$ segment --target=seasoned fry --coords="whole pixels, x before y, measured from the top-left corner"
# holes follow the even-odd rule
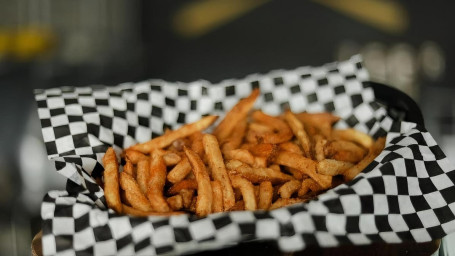
[[[317,134],[313,136],[314,140],[314,152],[315,158],[317,161],[321,161],[325,159],[325,155],[326,155],[324,150],[327,143],[327,141],[322,135],[318,134]]]
[[[166,199],[167,202],[171,209],[175,211],[183,208],[183,200],[181,195],[180,194],[176,194],[178,195],[175,195]]]
[[[141,191],[135,179],[130,175],[124,172],[120,172],[120,184],[121,188],[125,191],[125,196],[128,203],[133,207],[139,210],[146,211],[152,211],[153,209],[150,203],[145,196]]]
[[[286,111],[284,116],[286,121],[290,127],[300,144],[303,149],[304,153],[304,156],[308,158],[312,158],[311,149],[311,142],[305,130],[303,125],[292,112],[288,110],[289,111]]]
[[[201,157],[201,159],[204,159],[204,148],[202,143],[202,139],[203,135],[201,132],[197,132],[189,136],[192,143],[191,145],[191,149]]]
[[[293,143],[294,142],[284,142],[279,144],[279,148],[281,151],[285,151],[301,155],[303,155],[303,152],[298,145]]]
[[[208,173],[204,164],[199,156],[192,150],[185,147],[184,151],[192,167],[192,171],[196,179],[198,187],[197,191],[198,197],[197,195],[196,207],[195,211],[198,216],[205,216],[211,213],[212,205],[212,199],[213,197],[210,180]]]
[[[248,210],[256,210],[257,208],[257,204],[255,195],[254,191],[254,187],[252,183],[249,181],[239,176],[234,175],[229,177],[231,177],[232,184],[234,188],[239,188],[242,194],[245,209]]]
[[[241,211],[245,210],[245,204],[243,200],[239,200],[237,201],[236,201],[235,205],[228,210],[230,211]]]
[[[216,181],[211,181],[213,196],[212,208],[212,212],[222,212],[224,208],[223,205],[223,192],[221,182],[218,180],[214,180]]]
[[[331,186],[332,176],[317,174],[316,171],[316,162],[310,159],[304,157],[300,155],[293,153],[281,151],[275,159],[275,163],[293,168],[294,168],[309,176],[313,179],[320,185],[324,188],[327,188]]]
[[[336,139],[352,141],[357,143],[367,149],[369,149],[373,144],[373,140],[369,135],[357,130],[356,130],[352,128],[348,128],[350,129],[338,130],[333,130],[332,133],[332,137]]]
[[[149,180],[147,184],[147,196],[155,212],[169,212],[170,208],[165,199],[163,195],[163,189],[165,184],[166,178],[166,167],[163,158],[162,154],[156,152],[152,152],[152,156],[150,162],[150,175]]]
[[[363,170],[379,155],[383,149],[385,145],[385,137],[379,137],[374,143],[370,149],[368,154],[360,161],[355,165],[349,169],[344,172],[343,174],[345,181],[349,181],[353,179],[358,174]]]
[[[367,152],[365,149],[352,142],[348,141],[340,140],[335,140],[327,143],[324,148],[325,157],[341,161],[351,162],[352,163],[356,163],[364,157]]]
[[[185,156],[172,170],[168,172],[167,178],[169,182],[174,183],[176,183],[183,180],[191,171],[191,166],[187,158]]]
[[[290,181],[289,181],[284,184],[279,188],[278,193],[283,199],[291,198],[292,194],[293,194],[299,190],[301,186],[301,182],[298,180],[292,180]]]
[[[207,116],[193,123],[184,125],[178,129],[143,143],[134,145],[129,148],[135,150],[145,153],[150,153],[154,149],[160,149],[170,145],[174,141],[192,134],[193,133],[204,130],[208,127],[215,122],[218,117],[216,116]]]
[[[227,138],[225,142],[221,142],[222,146],[222,150],[223,152],[239,148],[242,142],[246,132],[247,127],[247,123],[245,118],[244,120],[240,121],[234,128],[231,135]]]
[[[165,152],[163,155],[163,159],[165,163],[166,166],[173,166],[177,164],[181,161],[181,157],[177,154],[173,152]]]
[[[193,199],[194,191],[195,190],[189,189],[183,189],[178,193],[180,194],[182,198],[183,206],[185,209],[189,209],[191,205]]]
[[[320,174],[333,176],[343,174],[345,171],[353,166],[353,164],[349,162],[345,162],[331,159],[325,159],[317,163],[317,172]]]
[[[269,116],[261,111],[253,111],[252,118],[256,121],[271,127],[273,128],[274,132],[265,132],[261,133],[253,130],[249,130],[246,136],[247,142],[252,142],[269,143],[276,144],[288,141],[293,137],[292,129],[282,120],[276,117]]]
[[[122,204],[120,199],[119,184],[119,167],[114,149],[111,147],[109,147],[103,158],[104,172],[103,171],[104,183],[104,192],[107,204],[111,208],[118,213],[122,213]]]
[[[310,190],[314,192],[317,192],[323,190],[323,188],[316,182],[312,179],[310,178],[302,181],[301,186],[298,192],[298,196],[301,198],[305,196],[309,191]]]
[[[126,149],[124,152],[125,158],[129,160],[132,164],[136,164],[140,161],[142,160],[146,160],[149,158],[146,155],[138,151],[131,149]]]
[[[123,168],[123,172],[127,173],[133,177],[134,178],[136,176],[133,164],[127,159],[126,158],[126,162]]]
[[[266,210],[269,209],[270,206],[272,202],[273,194],[273,190],[272,183],[269,181],[265,181],[259,184],[259,194],[258,209]]]
[[[233,189],[223,160],[217,139],[214,135],[209,134],[205,134],[202,139],[204,148],[207,158],[209,167],[212,171],[212,175],[214,180],[220,181],[222,186],[223,196],[223,203],[224,209],[228,209],[232,207],[235,202]]]
[[[171,187],[168,189],[167,193],[170,195],[175,195],[179,193],[180,191],[185,189],[188,190],[195,190],[198,188],[198,184],[196,180],[192,179],[186,179],[176,183]]]
[[[150,173],[150,166],[149,161],[150,160],[146,159],[138,162],[137,167],[137,174],[136,178],[139,186],[143,194],[145,194],[147,193],[147,189]]]
[[[331,137],[331,133],[333,124],[340,120],[340,118],[330,113],[308,113],[304,112],[296,114],[296,117],[303,123],[305,127],[309,133],[314,135],[318,132],[327,138]],[[311,132],[309,131],[314,130]]]
[[[176,211],[170,212],[156,212],[150,211],[148,212],[133,208],[124,204],[122,204],[122,208],[123,212],[124,213],[128,215],[140,217],[157,216],[168,216],[185,214],[185,212]]]
[[[289,175],[283,173],[270,168],[254,168],[250,166],[239,161],[231,160],[226,163],[226,167],[229,171],[229,175],[238,175],[256,184],[266,181],[270,181],[273,184],[281,184],[285,182],[293,179],[293,177]]]
[[[251,165],[255,164],[255,157],[246,149],[231,149],[233,150],[223,151],[224,159],[229,160],[238,160]]]
[[[254,161],[253,167],[258,168],[266,168],[267,166],[267,158],[265,157],[256,157],[255,156]]]
[[[218,141],[224,141],[231,133],[236,125],[240,122],[245,119],[248,113],[252,108],[256,100],[259,95],[259,90],[255,88],[248,97],[241,100],[228,112],[224,118],[218,125],[214,130],[213,134],[217,137]]]
[[[303,202],[303,200],[299,198],[278,198],[269,208],[269,210],[273,210],[289,205],[298,203]]]

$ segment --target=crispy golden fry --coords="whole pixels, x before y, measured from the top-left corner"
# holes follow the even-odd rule
[[[170,146],[169,146],[168,150],[171,151],[182,152],[184,146],[190,147],[191,145],[191,141],[188,136],[184,138],[181,138],[174,140]]]
[[[228,210],[230,211],[241,211],[245,210],[245,204],[243,200],[239,200],[237,201],[236,201],[235,205]]]
[[[340,161],[331,159],[325,159],[317,163],[317,172],[320,174],[333,176],[343,174],[345,171],[353,166],[353,164],[349,162]]]
[[[266,162],[266,164],[273,161],[273,160],[276,156],[276,155],[279,151],[279,147],[277,144],[265,143],[262,143],[258,144],[245,144],[245,147],[256,157],[258,157],[265,158]]]
[[[320,185],[324,188],[330,188],[332,180],[332,176],[322,175],[316,173],[316,162],[312,160],[297,154],[283,151],[281,151],[277,156],[274,163],[294,168],[309,176],[313,179]]]
[[[120,184],[121,188],[125,191],[125,196],[127,200],[128,203],[134,208],[144,211],[152,211],[153,209],[150,203],[140,189],[138,184],[134,178],[130,175],[128,173],[122,172],[120,174]]]
[[[137,165],[136,178],[137,181],[140,188],[144,195],[145,194],[147,193],[147,189],[150,173],[150,167],[149,160],[147,159],[143,160],[140,160]]]
[[[292,180],[290,181],[289,181],[284,184],[279,188],[278,193],[281,197],[282,198],[286,199],[287,198],[291,198],[292,195],[299,190],[301,186],[301,182],[298,180]]]
[[[272,183],[269,181],[265,181],[259,184],[259,192],[258,209],[267,210],[271,206],[273,195],[273,190]]]
[[[330,141],[325,145],[324,150],[325,156],[332,159],[354,163],[356,163],[364,157],[367,152],[365,149],[352,142],[343,140],[333,140],[335,141]]]
[[[298,192],[298,196],[301,198],[305,196],[309,191],[310,190],[314,192],[317,192],[323,190],[323,189],[317,182],[310,178],[302,181],[301,186]]]
[[[106,152],[103,158],[104,171],[103,175],[104,179],[104,192],[107,204],[111,208],[118,213],[122,213],[122,204],[120,199],[119,184],[119,167],[114,149],[111,146]]]
[[[336,139],[352,141],[362,146],[367,149],[369,149],[373,144],[373,139],[367,134],[352,128],[348,128],[350,129],[338,130],[333,130],[332,133],[332,137]]]
[[[133,164],[137,164],[137,163],[142,160],[146,160],[149,158],[146,155],[138,151],[131,149],[126,149],[124,152],[125,157]]]
[[[156,152],[152,152],[150,163],[150,175],[149,180],[147,184],[147,192],[146,194],[155,212],[168,212],[171,210],[165,199],[163,195],[163,189],[165,184],[166,178],[166,167],[163,158],[162,154]]]
[[[127,173],[133,177],[133,179],[136,175],[133,164],[127,159],[126,158],[126,162],[123,168],[123,172]]]
[[[325,153],[324,148],[325,150],[325,145],[327,144],[327,140],[321,135],[319,134],[317,134],[313,136],[314,142],[314,154],[315,158],[317,161],[321,161],[325,159]]]
[[[267,132],[261,133],[250,129],[247,133],[246,138],[248,142],[252,142],[269,143],[276,144],[288,141],[294,136],[291,129],[284,121],[279,118],[270,116],[266,114],[261,111],[253,111],[252,118],[256,121],[266,125],[272,127],[274,131],[273,133]]]
[[[279,144],[279,148],[281,151],[285,151],[301,155],[303,155],[303,152],[298,145],[293,143],[294,142],[284,142]]]
[[[171,195],[175,195],[179,193],[180,191],[185,189],[190,190],[197,190],[198,186],[198,184],[196,180],[192,179],[186,179],[176,183],[168,189],[167,194]]]
[[[265,157],[256,157],[255,156],[254,161],[253,167],[258,168],[266,168],[267,166],[267,158]]]
[[[385,137],[379,137],[374,143],[370,149],[369,152],[362,160],[352,167],[344,172],[343,174],[345,181],[350,181],[368,166],[381,152],[384,148],[385,144]]]
[[[323,135],[328,139],[331,135],[332,127],[334,123],[340,120],[340,118],[330,113],[304,113],[306,112],[302,113],[296,114],[297,118],[304,124],[305,128],[310,128],[309,130],[307,130],[310,134],[314,134],[316,133],[313,133],[318,131]],[[317,131],[310,132],[312,126],[314,128],[317,130]]]
[[[289,111],[286,111],[284,116],[286,121],[290,127],[300,144],[303,149],[304,155],[304,156],[308,158],[312,158],[311,149],[312,145],[307,133],[306,132],[303,125],[292,112],[288,110]]]
[[[148,212],[137,209],[134,208],[124,204],[122,204],[123,213],[124,213],[131,216],[139,217],[158,216],[168,216],[185,214],[185,212],[178,211],[168,212],[158,212],[148,211]]]
[[[192,150],[185,147],[184,151],[192,167],[192,171],[196,179],[198,186],[197,192],[196,213],[199,216],[205,216],[211,213],[212,205],[212,201],[213,195],[209,176],[205,166],[200,157]]]
[[[191,149],[196,153],[197,153],[202,160],[204,160],[205,152],[204,153],[204,148],[202,143],[202,139],[203,135],[201,132],[196,132],[190,136],[190,139],[192,143],[191,145]]]
[[[259,90],[255,88],[248,97],[241,100],[227,113],[222,121],[218,125],[214,130],[213,134],[217,137],[218,141],[224,141],[233,131],[235,126],[240,122],[245,119],[248,113],[252,108],[256,100],[259,95]]]
[[[168,151],[163,154],[163,159],[165,163],[166,166],[173,166],[177,164],[181,161],[181,157],[177,154],[173,152]]]
[[[214,135],[209,134],[205,134],[202,139],[204,148],[209,166],[212,171],[212,176],[214,180],[220,181],[222,186],[223,206],[224,209],[228,209],[234,205],[235,201],[233,189],[229,178],[219,146],[217,139]]]
[[[181,210],[183,207],[183,199],[181,195],[179,194],[175,195],[171,197],[168,197],[166,200],[171,209],[175,211],[177,210]]]
[[[187,158],[185,156],[172,170],[168,172],[167,178],[169,182],[174,183],[176,183],[183,180],[191,171],[191,166]]]
[[[180,194],[182,198],[183,206],[185,209],[189,209],[191,205],[193,199],[194,191],[195,190],[189,189],[183,189],[178,193]]]
[[[254,187],[252,183],[249,181],[239,176],[235,175],[231,176],[230,176],[233,187],[238,188],[239,188],[242,194],[245,209],[248,210],[256,210],[257,208],[257,204],[255,195],[254,191]]]
[[[273,164],[268,167],[268,168],[272,169],[277,172],[281,172],[281,170],[280,166],[276,164]]]
[[[224,208],[223,205],[223,189],[220,181],[218,180],[213,180],[215,181],[211,181],[213,196],[212,208],[212,212],[216,213],[217,212],[222,212]]]
[[[238,175],[256,184],[266,181],[270,181],[273,184],[281,184],[285,182],[293,179],[293,177],[289,175],[283,173],[279,171],[274,170],[270,168],[254,168],[250,166],[239,161],[231,160],[225,163],[230,175]]]
[[[278,198],[269,208],[269,210],[273,210],[286,206],[293,204],[299,203],[304,201],[303,200],[299,198],[289,198],[283,199],[285,198]]]
[[[256,122],[252,122],[248,125],[248,129],[257,133],[273,133],[274,131],[273,127],[271,127],[267,125]]]
[[[246,132],[247,127],[247,123],[245,118],[244,120],[240,121],[234,128],[231,135],[227,138],[225,142],[221,142],[222,146],[222,150],[223,152],[239,148],[242,142]]]
[[[298,180],[302,180],[306,175],[300,171],[294,168],[289,167],[285,166],[284,168],[287,172],[291,174],[292,176],[293,177]]]
[[[248,164],[253,165],[255,162],[255,157],[246,149],[231,149],[233,150],[224,151],[223,153],[224,159],[229,160],[238,160]]]
[[[174,141],[192,134],[193,133],[204,130],[214,123],[218,117],[216,116],[206,116],[196,122],[184,125],[178,129],[143,143],[134,145],[129,148],[135,150],[145,153],[150,153],[154,149],[160,149],[170,145]]]

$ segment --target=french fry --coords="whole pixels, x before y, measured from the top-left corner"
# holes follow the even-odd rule
[[[341,161],[356,163],[360,161],[365,155],[367,153],[365,149],[352,142],[343,140],[336,140],[327,142],[324,148],[325,157]]]
[[[183,200],[181,195],[179,194],[169,197],[166,199],[167,203],[171,209],[175,211],[177,210],[181,210],[183,207]]]
[[[222,212],[224,208],[223,205],[223,192],[221,183],[219,180],[218,180],[211,181],[211,182],[213,197],[212,208],[212,212],[216,213],[217,212]]]
[[[346,140],[355,142],[367,149],[369,149],[373,144],[373,139],[367,134],[349,127],[348,129],[340,130],[333,130],[332,133],[332,137],[336,139]]]
[[[166,166],[173,166],[177,164],[181,161],[181,157],[177,154],[173,152],[168,152],[170,151],[163,153],[163,159],[165,163]]]
[[[257,133],[273,133],[274,131],[273,127],[271,127],[267,125],[256,122],[251,122],[248,127],[249,130],[254,132]]]
[[[215,122],[218,117],[216,116],[207,116],[195,122],[188,124],[184,125],[178,129],[170,132],[161,136],[155,138],[149,141],[131,146],[130,149],[136,150],[145,153],[150,153],[154,149],[160,149],[170,145],[174,141],[192,134],[193,133],[204,130],[208,127]]]
[[[269,181],[265,181],[259,184],[259,192],[258,209],[267,210],[271,206],[273,195],[273,190],[272,183]]]
[[[191,171],[191,166],[187,158],[185,156],[172,170],[168,172],[167,177],[168,181],[172,183],[176,183],[183,180]]]
[[[142,153],[138,151],[134,150],[130,148],[131,149],[126,149],[124,152],[125,158],[129,160],[133,164],[137,164],[139,161],[144,160],[148,160],[149,158],[149,157]]]
[[[284,142],[279,144],[279,148],[281,151],[285,151],[301,155],[303,155],[303,152],[298,145],[297,145],[292,142]]]
[[[197,190],[198,186],[198,184],[196,180],[192,179],[186,179],[176,183],[168,189],[167,194],[171,195],[175,195],[182,191],[183,190]]]
[[[291,198],[292,194],[293,194],[299,190],[301,186],[301,182],[298,180],[292,180],[290,181],[289,181],[284,184],[279,188],[278,193],[283,199]]]
[[[201,132],[197,132],[191,135],[190,134],[191,145],[191,149],[200,156],[203,161],[204,159],[205,154],[204,152],[204,148],[202,143],[202,139],[203,135]]]
[[[193,199],[194,191],[195,190],[189,189],[183,189],[178,193],[180,194],[182,198],[183,206],[185,209],[189,209],[191,205]]]
[[[147,189],[150,173],[150,163],[148,159],[144,159],[146,160],[140,160],[137,165],[136,178],[136,179],[141,190],[144,195],[147,193]]]
[[[293,179],[293,177],[289,175],[283,173],[279,171],[274,170],[270,168],[254,168],[250,166],[239,161],[231,160],[225,163],[230,175],[238,175],[256,184],[266,181],[270,181],[273,184],[281,184],[285,182]]]
[[[332,176],[323,175],[316,173],[316,162],[312,160],[297,154],[283,151],[281,151],[277,156],[274,163],[294,168],[309,176],[313,179],[320,185],[324,188],[330,188],[332,180]]]
[[[255,157],[246,149],[231,149],[233,150],[228,150],[223,152],[224,159],[229,160],[238,160],[248,164],[253,165],[255,162]]]
[[[265,157],[256,157],[255,156],[254,161],[253,167],[258,168],[266,168],[267,166],[267,158]]]
[[[323,189],[317,182],[310,178],[302,181],[301,186],[298,192],[299,199],[305,196],[310,190],[314,192],[317,192],[323,190]]]
[[[314,154],[315,158],[317,161],[321,161],[325,159],[325,153],[324,148],[325,150],[325,145],[327,144],[327,140],[321,135],[319,134],[317,134],[313,136],[314,140]]]
[[[134,178],[136,176],[133,164],[127,159],[126,158],[126,162],[123,168],[123,172],[127,173],[133,177]]]
[[[236,149],[240,146],[246,133],[247,125],[246,119],[240,121],[234,128],[231,135],[224,141],[226,142],[221,142],[222,146],[222,150],[223,152],[231,150]]]
[[[325,159],[317,163],[317,172],[320,174],[333,176],[342,174],[347,170],[353,166],[353,164],[349,162],[340,161],[331,159]]]
[[[369,165],[381,152],[383,149],[385,145],[385,137],[379,137],[374,143],[370,149],[368,154],[360,161],[355,165],[344,172],[343,174],[345,181],[350,181]]]
[[[162,154],[156,152],[152,152],[150,163],[150,175],[149,180],[147,184],[147,192],[146,194],[155,212],[168,212],[171,210],[165,199],[163,195],[163,189],[165,184],[166,178],[166,167],[163,158]]]
[[[269,143],[276,144],[288,141],[293,137],[292,129],[282,120],[276,117],[269,116],[261,111],[253,111],[252,118],[256,121],[271,127],[273,128],[274,132],[267,132],[261,133],[250,129],[247,133],[246,138],[248,142],[252,142]]]
[[[269,210],[273,210],[286,206],[293,204],[299,203],[304,201],[303,200],[299,198],[278,198],[269,208]]]
[[[230,211],[241,211],[245,210],[245,202],[243,200],[239,200],[237,201],[236,201],[235,205],[228,210]]]
[[[139,217],[158,216],[169,216],[185,214],[185,212],[178,211],[168,212],[156,212],[150,211],[148,212],[137,209],[134,208],[124,204],[122,204],[122,207],[123,213],[132,216]]]
[[[233,187],[238,188],[239,188],[242,194],[245,209],[248,210],[256,210],[257,208],[257,204],[255,195],[254,191],[254,187],[252,183],[249,181],[239,176],[233,175],[234,176],[230,176]]]
[[[196,207],[195,211],[198,216],[205,216],[211,213],[212,205],[212,201],[213,195],[209,176],[205,166],[200,157],[192,150],[185,147],[184,151],[192,167],[192,171],[196,179],[198,185],[197,194],[198,194],[195,208]]]
[[[316,129],[318,131],[313,131],[313,133],[309,133],[314,135],[315,133],[319,132],[327,138],[329,138],[331,135],[332,128],[333,124],[340,120],[340,118],[330,113],[310,113],[302,112],[304,113],[300,113],[296,114],[296,117],[304,124],[305,128],[309,128],[312,127]]]
[[[218,141],[223,141],[228,138],[231,133],[236,125],[240,122],[245,119],[248,113],[252,108],[256,100],[259,95],[259,90],[255,88],[249,96],[241,100],[226,114],[224,118],[213,131],[213,134],[217,137]]]
[[[111,208],[118,213],[122,213],[122,204],[120,199],[119,184],[119,168],[116,155],[114,149],[110,146],[103,157],[104,173],[103,171],[104,183],[104,192],[107,204]]]
[[[307,133],[306,132],[303,125],[292,112],[288,110],[288,111],[285,112],[284,116],[286,121],[299,142],[302,148],[303,148],[304,156],[308,158],[312,158],[311,149],[312,145]]]
[[[139,186],[134,178],[129,174],[125,172],[121,172],[120,175],[120,184],[121,188],[125,191],[125,196],[127,200],[132,207],[143,211],[152,211],[153,209],[150,203],[140,189]]]

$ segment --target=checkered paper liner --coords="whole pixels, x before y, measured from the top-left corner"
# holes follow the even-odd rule
[[[50,161],[54,161],[57,172],[68,178],[66,191],[50,191],[44,198],[41,209],[43,236],[43,255],[170,255],[194,253],[203,250],[223,248],[250,241],[269,241],[285,252],[301,250],[308,246],[335,247],[344,244],[363,245],[375,242],[398,243],[405,241],[425,242],[441,238],[455,230],[455,170],[430,134],[420,125],[399,120],[388,114],[386,109],[375,101],[373,89],[368,86],[368,73],[362,66],[360,56],[355,56],[347,61],[327,64],[320,67],[303,67],[292,70],[276,70],[264,75],[254,74],[240,80],[226,80],[214,85],[202,80],[190,83],[172,83],[161,80],[150,80],[137,83],[127,83],[112,87],[96,86],[81,88],[67,87],[36,91],[36,98],[43,136]],[[208,114],[216,114],[221,116],[241,98],[247,96],[257,86],[262,93],[255,106],[270,114],[279,114],[285,106],[296,112],[331,112],[343,118],[337,124],[338,128],[353,127],[377,137],[387,134],[386,148],[366,169],[353,180],[328,191],[312,201],[270,211],[243,211],[212,214],[204,218],[187,215],[140,218],[118,215],[106,207],[102,190],[93,179],[102,176],[102,157],[108,146],[113,146],[117,153],[130,145],[148,140],[162,133],[165,128],[176,128],[185,123],[192,122]]]

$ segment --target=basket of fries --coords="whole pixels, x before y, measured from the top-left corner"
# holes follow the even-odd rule
[[[240,80],[225,80],[215,85],[203,80],[190,83],[172,83],[161,80],[152,80],[109,87],[60,88],[35,91],[43,135],[49,157],[58,172],[68,178],[66,191],[50,191],[44,198],[41,209],[43,234],[43,255],[89,254],[94,255],[164,255],[187,254],[230,247],[250,241],[266,241],[283,252],[299,251],[309,246],[334,247],[347,244],[360,245],[376,243],[426,242],[441,238],[454,230],[455,175],[454,168],[431,136],[420,123],[404,121],[403,116],[377,101],[359,56],[354,56],[350,60],[317,67],[304,67],[293,70],[276,70],[264,75],[254,74]]]

